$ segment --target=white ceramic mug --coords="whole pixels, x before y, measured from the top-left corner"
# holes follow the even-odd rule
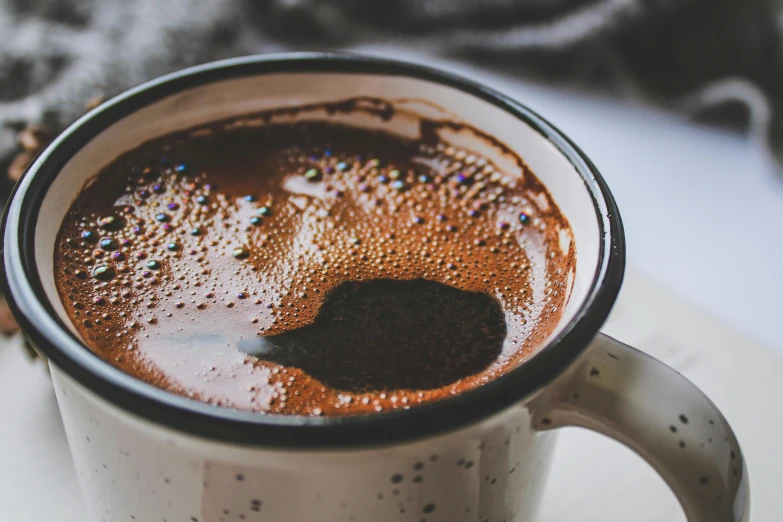
[[[42,152],[17,187],[3,220],[5,288],[25,334],[49,359],[56,393],[89,515],[92,521],[183,522],[273,521],[474,522],[528,521],[534,519],[558,427],[581,426],[606,434],[636,451],[660,473],[679,499],[690,522],[737,522],[748,518],[748,476],[738,443],[722,414],[692,383],[661,363],[598,332],[616,298],[624,272],[624,235],[615,202],[594,166],[568,138],[523,105],[485,87],[426,67],[379,59],[335,54],[291,54],[243,58],[203,65],[154,80],[114,98],[74,123]],[[567,305],[556,330],[529,361],[484,386],[451,398],[407,410],[366,416],[334,418],[256,415],[223,409],[179,397],[125,375],[86,349],[71,326],[55,291],[52,259],[56,233],[67,209],[87,179],[112,159],[154,137],[204,122],[271,108],[339,100],[361,96],[383,99],[406,109],[407,118],[386,121],[369,115],[305,113],[309,119],[342,118],[350,123],[411,135],[419,131],[411,114],[466,122],[503,142],[522,157],[548,189],[571,224],[578,259]],[[445,138],[471,148],[458,133]],[[498,151],[479,150],[490,157]]]

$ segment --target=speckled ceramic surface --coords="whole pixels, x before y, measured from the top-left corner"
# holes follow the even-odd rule
[[[237,446],[193,438],[149,423],[115,408],[92,395],[55,368],[53,376],[69,442],[89,509],[95,520],[184,521],[298,521],[309,520],[380,521],[421,521],[529,520],[535,510],[555,438],[554,433],[537,433],[532,430],[529,411],[522,404],[475,426],[426,440],[375,449],[332,451],[285,451]]]

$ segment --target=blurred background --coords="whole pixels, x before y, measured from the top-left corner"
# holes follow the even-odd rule
[[[183,0],[0,0],[0,170],[10,175],[0,186],[4,198],[38,149],[67,124],[104,99],[155,76],[198,63],[237,55],[288,50],[351,50],[399,57],[453,70],[503,90],[545,116],[582,146],[608,180],[626,223],[630,262],[783,353],[783,270],[779,270],[783,252],[783,178],[779,161],[783,156],[783,2],[777,0]],[[9,317],[0,312],[0,326],[5,332],[14,329]]]
[[[4,201],[34,155],[65,126],[102,101],[140,82],[185,67],[225,57],[292,50],[338,50],[377,54],[448,69],[498,89],[532,108],[570,136],[594,161],[617,198],[626,229],[630,275],[609,332],[661,358],[691,378],[717,402],[734,425],[749,460],[755,512],[765,521],[779,517],[775,478],[782,463],[773,434],[783,426],[783,414],[768,403],[783,392],[778,375],[783,369],[783,176],[783,0],[68,0],[0,0],[0,201]],[[0,429],[0,520],[81,520],[78,492],[46,372],[25,362],[5,300],[0,301],[0,330],[9,336],[0,346],[0,414],[14,429]],[[599,521],[669,522],[683,519],[661,480],[631,452],[596,436],[565,434],[552,480],[582,496],[547,496],[544,522]],[[618,472],[606,482],[594,478],[598,467]],[[43,487],[50,502],[35,501]]]

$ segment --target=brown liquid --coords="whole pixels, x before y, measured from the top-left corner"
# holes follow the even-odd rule
[[[156,139],[120,157],[91,180],[74,202],[61,227],[55,253],[55,279],[67,312],[89,348],[124,372],[172,392],[217,405],[262,413],[345,415],[399,409],[437,400],[478,386],[522,363],[554,328],[566,299],[566,275],[574,265],[576,251],[560,252],[556,230],[569,226],[539,181],[526,169],[521,180],[502,173],[485,159],[436,141],[432,132],[419,141],[327,123],[227,127],[221,123]]]

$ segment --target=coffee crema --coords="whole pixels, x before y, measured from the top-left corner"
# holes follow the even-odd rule
[[[66,311],[88,348],[124,372],[171,392],[223,407],[269,414],[348,415],[403,409],[455,395],[489,381],[524,362],[555,328],[567,299],[567,280],[577,258],[572,240],[563,252],[559,234],[569,226],[550,195],[529,169],[502,144],[464,126],[424,121],[417,139],[325,121],[275,123],[265,115],[263,124],[244,124],[240,118],[214,123],[160,137],[120,156],[88,181],[62,221],[55,250],[55,282]],[[464,130],[514,158],[523,176],[504,173],[489,159],[439,140],[438,124]]]

